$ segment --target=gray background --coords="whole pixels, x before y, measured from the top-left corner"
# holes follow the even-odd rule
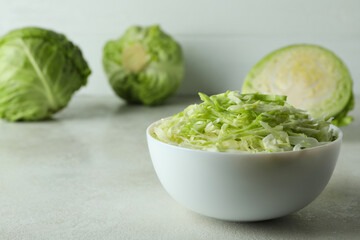
[[[244,78],[254,64],[265,55],[278,48],[294,43],[311,43],[321,45],[333,51],[347,64],[353,77],[355,93],[360,95],[360,72],[359,68],[360,44],[360,0],[271,0],[225,0],[221,1],[211,0],[104,0],[100,1],[90,0],[45,0],[0,0],[0,36],[12,29],[27,26],[39,26],[52,29],[65,34],[80,46],[93,71],[87,86],[81,89],[80,94],[101,95],[111,95],[112,91],[108,84],[101,65],[102,49],[107,40],[119,38],[128,26],[158,24],[180,42],[183,47],[186,60],[186,78],[178,93],[183,94],[194,94],[201,90],[207,94],[240,89]]]

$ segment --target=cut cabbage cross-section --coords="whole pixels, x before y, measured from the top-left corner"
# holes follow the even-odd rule
[[[268,94],[279,94],[288,96],[287,101],[295,107],[306,110],[314,117],[318,117],[333,118],[333,124],[340,126],[349,124],[353,119],[346,114],[354,107],[354,100],[352,92],[352,80],[349,71],[343,62],[332,52],[322,47],[314,45],[292,45],[275,51],[266,56],[258,63],[253,68],[245,79],[242,89],[242,93],[249,93],[258,92]]]

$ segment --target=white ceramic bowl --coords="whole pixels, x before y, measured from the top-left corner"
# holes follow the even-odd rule
[[[254,221],[270,219],[280,217],[301,209],[310,203],[320,194],[327,184],[333,172],[341,146],[342,133],[339,128],[332,126],[338,137],[335,141],[323,146],[297,151],[276,153],[231,153],[211,152],[184,148],[161,142],[152,136],[154,126],[160,122],[155,122],[147,128],[147,140],[152,161],[159,180],[168,193],[177,201],[184,206],[198,213],[219,219],[235,221]]]

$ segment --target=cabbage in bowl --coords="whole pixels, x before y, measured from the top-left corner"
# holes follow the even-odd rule
[[[312,118],[307,112],[297,109],[286,102],[286,96],[279,95],[251,94],[241,94],[236,91],[228,91],[225,93],[209,96],[199,92],[202,103],[190,105],[183,111],[175,115],[171,118],[163,119],[154,129],[153,137],[163,142],[183,147],[208,151],[231,152],[248,152],[252,153],[263,152],[278,152],[298,150],[323,145],[335,139],[336,137],[330,127],[330,121]]]

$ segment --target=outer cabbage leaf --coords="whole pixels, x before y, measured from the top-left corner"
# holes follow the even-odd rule
[[[330,126],[330,122],[319,119],[314,119],[304,111],[293,107],[286,102],[286,96],[257,94],[241,94],[236,91],[227,91],[229,92],[211,96],[199,93],[202,103],[190,105],[183,111],[175,115],[171,118],[163,119],[158,125],[154,127],[154,137],[161,141],[175,145],[188,148],[210,151],[231,152],[277,152],[297,150],[319,146],[332,141],[334,137]]]
[[[346,114],[354,108],[354,101],[352,91],[352,80],[349,72],[343,61],[332,52],[320,46],[302,44],[304,45],[294,45],[279,49],[266,56],[258,63],[253,68],[245,79],[242,89],[242,93],[247,93],[258,92],[266,94],[278,94],[287,95],[289,103],[298,108],[306,110],[314,117],[324,117],[327,119],[333,118],[333,124],[340,126],[349,124],[353,119]]]
[[[162,31],[159,26],[143,27],[134,26],[129,28],[122,37],[117,40],[107,42],[104,48],[103,63],[105,72],[113,89],[117,95],[130,103],[142,103],[146,105],[153,105],[161,103],[174,94],[182,81],[184,76],[184,62],[181,47],[173,38]]]
[[[33,27],[29,27],[10,32],[0,39],[0,117],[10,121],[27,120],[38,120],[46,118],[57,112],[66,106],[74,92],[78,90],[81,86],[86,85],[87,79],[91,71],[83,57],[80,49],[67,39],[64,35],[48,30]]]

